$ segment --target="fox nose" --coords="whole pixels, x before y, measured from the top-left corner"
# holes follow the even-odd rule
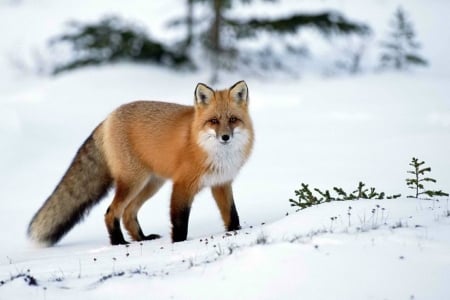
[[[230,138],[230,136],[228,135],[222,135],[221,137],[222,141],[227,142]]]

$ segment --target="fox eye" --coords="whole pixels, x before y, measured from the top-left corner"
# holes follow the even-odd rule
[[[215,125],[218,124],[219,124],[219,120],[216,118],[214,118],[210,120],[210,123]]]
[[[233,124],[237,122],[237,118],[233,116],[229,119],[229,121],[232,125]]]

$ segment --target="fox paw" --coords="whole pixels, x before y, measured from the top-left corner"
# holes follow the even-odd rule
[[[122,238],[123,239],[118,238],[120,239],[111,239],[111,245],[125,245],[130,244],[129,242]]]

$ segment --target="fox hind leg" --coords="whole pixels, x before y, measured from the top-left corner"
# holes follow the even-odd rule
[[[122,216],[125,208],[128,204],[142,189],[142,187],[147,179],[137,181],[133,181],[133,183],[130,181],[116,180],[115,189],[115,194],[112,202],[110,206],[109,206],[105,215],[105,222],[109,235],[111,244],[114,245],[125,244],[129,243],[125,240],[121,229],[120,222]]]
[[[159,191],[163,184],[164,184],[165,180],[159,177],[152,176],[148,183],[144,186],[142,190],[132,199],[126,207],[123,214],[123,223],[131,238],[135,241],[150,240],[160,238],[160,236],[156,234],[144,235],[138,220],[137,215],[138,211],[146,201]]]

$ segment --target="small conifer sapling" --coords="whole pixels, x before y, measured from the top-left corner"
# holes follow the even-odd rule
[[[431,198],[438,196],[449,196],[449,194],[444,192],[441,190],[429,190],[425,189],[424,184],[426,182],[431,182],[436,183],[436,179],[426,176],[426,172],[427,173],[431,172],[431,168],[424,166],[425,162],[421,161],[417,158],[413,157],[411,162],[408,164],[414,169],[406,172],[412,174],[414,178],[407,178],[406,181],[407,186],[414,191],[414,195],[409,195],[408,198],[419,198],[424,195],[425,195]]]

